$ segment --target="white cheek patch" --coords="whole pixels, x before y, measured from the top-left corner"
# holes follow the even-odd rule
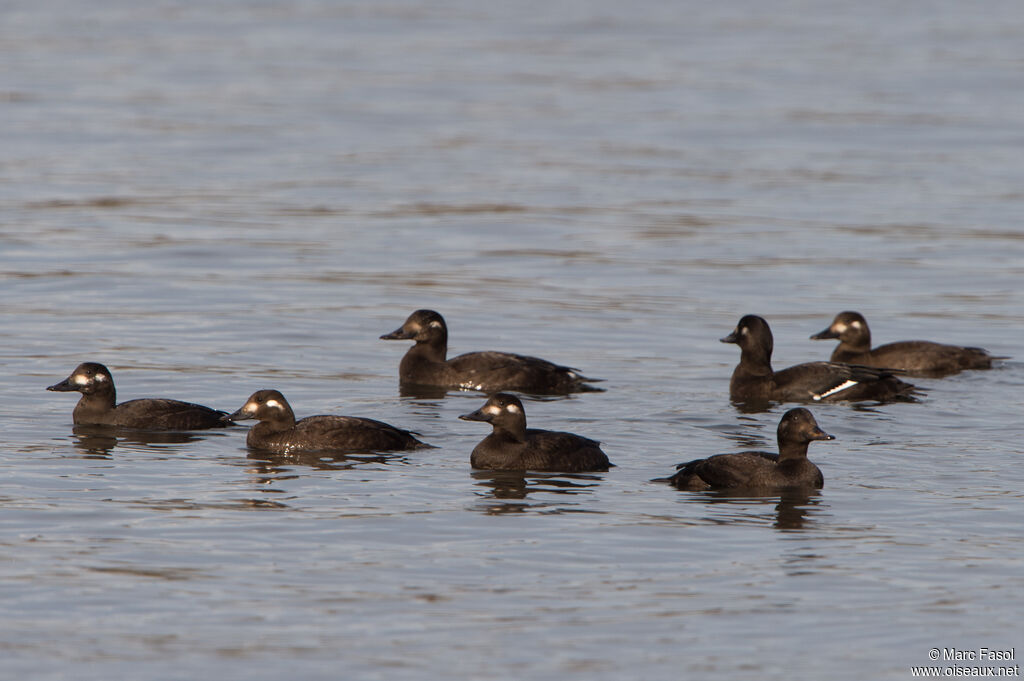
[[[513,404],[509,404],[506,408],[511,413],[519,413],[520,411],[519,407],[517,405]]]
[[[275,409],[281,409],[283,408],[280,402],[276,400],[272,399],[266,401],[265,404],[267,407]]]
[[[855,329],[861,329],[862,325],[860,321],[854,320],[856,321],[851,322],[850,326]]]
[[[430,322],[429,327],[432,328],[441,328],[442,324],[438,321],[435,320]]]
[[[485,413],[491,415],[497,415],[501,413],[501,408],[497,406],[493,405],[487,405],[481,410]]]
[[[77,374],[72,377],[72,382],[76,385],[82,386],[86,385],[90,382],[88,377],[81,374]]]
[[[846,380],[845,382],[821,394],[812,394],[813,400],[818,401],[847,389],[859,383],[853,380]]]
[[[841,334],[845,332],[848,327],[845,323],[841,323],[834,325],[832,330],[836,333]],[[858,325],[855,321],[852,325],[856,328]]]

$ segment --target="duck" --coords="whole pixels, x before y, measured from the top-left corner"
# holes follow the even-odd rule
[[[788,410],[781,418],[777,429],[778,453],[754,451],[720,454],[679,464],[676,473],[668,478],[657,479],[658,482],[666,482],[682,490],[696,491],[714,489],[773,490],[797,488],[820,489],[824,486],[824,478],[819,468],[807,458],[808,444],[813,441],[834,440],[833,436],[821,430],[810,410],[801,407]]]
[[[578,369],[553,363],[540,358],[504,352],[487,351],[466,353],[447,360],[448,330],[443,316],[434,310],[421,309],[413,312],[399,328],[379,337],[384,340],[412,340],[416,342],[402,358],[399,369],[400,384],[411,386],[429,386],[460,390],[472,390],[490,393],[502,391],[513,391],[541,395],[554,395],[602,390],[589,384],[600,380],[584,377]]]
[[[829,327],[811,336],[812,340],[838,339],[840,343],[832,352],[831,361],[860,364],[868,366],[901,370],[909,374],[925,376],[940,376],[953,374],[965,370],[991,368],[994,357],[983,348],[952,345],[920,340],[901,341],[885,344],[872,349],[870,329],[863,315],[855,311],[843,311],[836,315]]]
[[[225,412],[201,405],[172,399],[154,398],[134,399],[117,404],[115,387],[111,372],[105,365],[94,362],[84,362],[77,366],[71,374],[61,382],[47,387],[48,391],[65,392],[80,392],[81,396],[73,411],[73,422],[77,425],[90,425],[111,426],[143,430],[195,430],[222,427],[228,425],[223,419]]]
[[[738,403],[764,401],[791,402],[829,402],[870,400],[882,402],[901,399],[912,400],[917,388],[893,375],[898,371],[836,362],[813,362],[798,364],[777,372],[773,371],[770,360],[773,349],[773,336],[767,321],[756,315],[745,315],[740,320],[733,332],[720,340],[724,343],[738,344],[741,350],[741,358],[732,375],[730,383],[730,400]]]
[[[415,433],[370,418],[334,415],[315,415],[296,420],[293,409],[280,391],[272,389],[255,391],[241,408],[225,418],[233,421],[254,420],[260,421],[248,431],[246,443],[249,448],[285,454],[319,451],[356,452],[404,451],[431,447],[415,437]]]
[[[613,466],[597,441],[571,433],[528,428],[523,404],[517,396],[506,393],[497,393],[490,396],[482,407],[458,418],[468,421],[479,421],[492,424],[492,432],[473,448],[470,460],[472,468],[495,470],[523,470],[573,472],[604,471]]]

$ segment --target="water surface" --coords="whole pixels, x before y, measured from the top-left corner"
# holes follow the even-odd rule
[[[775,331],[775,366],[828,357],[832,345],[807,340],[844,308],[864,312],[878,342],[922,338],[977,345],[1019,359],[1024,261],[1021,13],[1015,3],[988,3],[984,12],[954,3],[608,3],[328,2],[194,3],[13,3],[3,8],[0,174],[0,364],[7,379],[0,411],[3,675],[12,678],[475,678],[907,678],[932,647],[1021,647],[1022,496],[1019,360],[941,380],[914,379],[927,393],[919,404],[812,406],[820,425],[838,439],[810,447],[827,483],[816,495],[759,498],[683,493],[650,481],[690,458],[753,447],[770,450],[784,405],[745,415],[726,399],[737,348],[717,343],[745,312],[766,316]],[[589,475],[497,474],[470,470],[468,455],[487,427],[456,419],[484,403],[477,393],[418,399],[399,395],[396,370],[405,345],[376,340],[423,306],[447,316],[453,353],[493,348],[543,356],[605,379],[606,392],[526,402],[530,424],[599,438],[617,468]],[[166,395],[234,411],[254,389],[280,388],[297,412],[369,415],[419,432],[438,449],[398,455],[290,460],[254,456],[244,449],[245,427],[157,440],[78,431],[71,426],[72,396],[44,392],[84,359],[107,363],[123,398]]]

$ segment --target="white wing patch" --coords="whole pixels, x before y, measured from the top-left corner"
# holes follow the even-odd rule
[[[818,401],[847,389],[859,383],[849,379],[841,384],[821,394],[812,394],[813,401]]]

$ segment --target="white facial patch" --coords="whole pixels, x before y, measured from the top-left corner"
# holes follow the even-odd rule
[[[501,413],[501,408],[495,405],[487,405],[481,410],[485,413],[491,415],[497,415]]]
[[[506,408],[510,413],[519,413],[520,409],[517,405],[513,404],[509,404]]]
[[[846,380],[845,382],[821,394],[812,394],[813,400],[818,401],[847,389],[857,384],[859,382],[852,380]]]
[[[848,326],[844,323],[838,323],[833,326],[832,329],[835,333],[841,334],[845,332]],[[857,325],[857,323],[855,322],[852,324]]]
[[[851,322],[850,326],[855,329],[859,329],[863,327],[860,321],[856,320],[852,321],[854,322]]]
[[[270,399],[265,402],[266,406],[273,409],[283,409],[282,404],[276,400]]]
[[[91,380],[86,376],[81,374],[77,374],[72,377],[72,382],[76,385],[83,386],[88,384]]]
[[[432,328],[440,328],[443,326],[442,325],[439,321],[435,320],[430,322],[429,327]]]

